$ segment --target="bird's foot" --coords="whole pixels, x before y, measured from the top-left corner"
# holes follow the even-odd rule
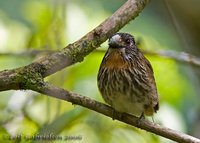
[[[143,111],[137,122],[138,128],[141,124],[141,122],[144,118],[145,120],[145,118]]]
[[[113,107],[112,114],[112,120],[115,120],[116,114],[116,112],[114,108]]]

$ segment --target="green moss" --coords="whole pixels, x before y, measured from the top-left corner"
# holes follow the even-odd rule
[[[95,49],[98,44],[98,42],[93,41],[92,43],[90,40],[90,42],[85,39],[81,42],[80,42],[81,44],[80,45],[75,43],[71,44],[62,50],[57,54],[60,56],[69,56],[73,63],[80,62],[82,62],[83,61],[85,56],[89,54],[91,51]],[[56,60],[55,61],[56,63]]]
[[[31,66],[27,66],[19,68],[17,74],[14,78],[13,80],[17,83],[19,84],[21,90],[22,89],[31,89],[38,90],[42,88],[42,86],[41,86],[43,83],[43,79],[42,75]]]
[[[71,43],[70,45],[63,49],[57,54],[60,56],[68,57],[66,56],[69,56],[74,62],[76,59],[75,53],[76,55],[78,51],[79,52],[78,46],[77,48],[74,43],[73,46]]]
[[[79,62],[83,61],[84,57],[84,53],[82,53],[79,47],[80,46],[78,46],[74,43],[73,45],[69,45],[71,46],[67,49],[64,49],[62,53],[64,54],[62,55],[66,55],[70,56],[70,57],[75,64],[75,62]]]
[[[72,60],[76,62],[76,61],[79,62],[83,61],[84,57],[82,55],[85,53],[82,53],[78,46],[75,44],[73,44],[73,49],[68,51],[70,52],[69,53],[72,59]]]

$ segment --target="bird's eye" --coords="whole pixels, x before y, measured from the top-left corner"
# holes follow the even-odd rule
[[[126,45],[130,45],[131,43],[132,42],[128,39],[124,42],[126,42]]]

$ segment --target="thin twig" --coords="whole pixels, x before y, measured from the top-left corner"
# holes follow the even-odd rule
[[[154,52],[143,50],[142,52],[145,54],[150,55],[154,55],[162,57],[169,58],[173,59],[179,62],[185,63],[195,66],[200,66],[200,58],[184,52],[177,52],[170,50],[161,50],[157,52],[154,51]]]
[[[167,0],[164,0],[164,1],[167,11],[168,12],[172,22],[178,35],[180,40],[181,40],[184,47],[187,52],[190,50],[188,49],[190,49],[186,40],[183,33],[183,30],[181,30],[180,26],[176,18],[175,17],[173,12],[172,11],[171,6],[170,8],[169,4]]]
[[[40,54],[50,54],[56,51],[48,50],[27,50],[29,51],[25,51],[20,53],[14,53],[8,52],[4,53],[0,53],[0,56],[36,56]]]

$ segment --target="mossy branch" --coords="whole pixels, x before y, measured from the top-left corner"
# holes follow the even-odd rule
[[[12,70],[13,71],[4,71],[0,72],[0,91],[8,90],[13,89],[20,89],[21,87],[18,79],[15,81],[16,78],[12,79],[11,78],[7,80],[7,84],[4,84],[4,78],[12,74],[12,77],[18,73],[18,70],[22,70],[22,68],[36,69],[37,72],[44,78],[54,73],[78,62],[81,62],[84,58],[86,56],[91,52],[98,47],[105,41],[109,38],[110,35],[115,33],[118,31],[128,23],[139,15],[139,14],[151,0],[129,0],[112,15],[97,27],[93,30],[77,41],[72,44],[70,44],[61,50],[56,52],[54,52],[35,62],[34,62],[27,66]],[[30,75],[27,77],[31,77],[34,75]],[[26,73],[27,75],[33,73]]]
[[[115,119],[130,125],[153,133],[158,135],[172,140],[177,142],[184,143],[200,143],[200,139],[194,137],[177,131],[168,128],[151,122],[144,119],[140,120],[140,118],[130,115],[131,114],[122,113],[115,111]],[[81,95],[56,87],[44,82],[42,86],[39,88],[33,90],[40,93],[63,100],[71,102],[72,104],[76,104],[107,116],[113,118],[113,108],[109,106]],[[139,120],[140,124],[137,124]]]

